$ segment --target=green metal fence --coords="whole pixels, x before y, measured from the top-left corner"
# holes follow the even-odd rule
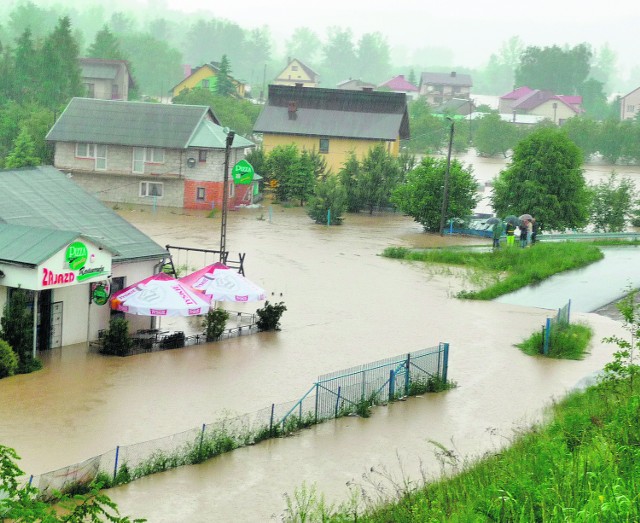
[[[570,324],[570,319],[571,300],[569,300],[566,305],[559,309],[555,318],[547,318],[544,330],[543,345],[543,354],[548,355],[551,337],[553,330]]]

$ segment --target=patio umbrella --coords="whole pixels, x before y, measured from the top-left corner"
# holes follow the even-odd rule
[[[492,225],[495,224],[500,223],[501,221],[499,218],[495,217],[491,217],[484,223]]]
[[[127,287],[115,293],[111,299],[111,309],[133,314],[148,316],[193,316],[205,314],[210,308],[211,297],[204,295],[183,282],[179,281],[164,273],[159,273]]]
[[[529,221],[533,219],[532,215],[528,214],[523,214],[519,217],[520,221]]]
[[[221,263],[215,263],[179,279],[180,281],[192,286],[195,289],[203,292],[215,301],[249,302],[266,300],[266,295],[265,290],[258,286],[236,271]]]

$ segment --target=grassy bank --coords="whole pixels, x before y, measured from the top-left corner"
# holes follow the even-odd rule
[[[547,357],[559,359],[570,359],[579,360],[583,358],[587,351],[592,335],[592,328],[585,324],[577,323],[578,324],[559,325],[552,329],[549,342],[549,349]],[[541,330],[534,333],[524,341],[516,345],[525,353],[533,356],[543,354],[544,334]]]
[[[386,248],[382,255],[386,257],[431,263],[468,267],[486,274],[487,285],[482,290],[461,291],[457,297],[470,299],[489,300],[541,281],[557,273],[585,266],[603,258],[602,252],[594,245],[574,242],[540,244],[530,248],[503,248],[493,251],[484,252],[456,249],[438,249],[415,251],[403,248]]]

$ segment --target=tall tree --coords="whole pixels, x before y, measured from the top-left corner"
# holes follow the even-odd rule
[[[513,148],[517,140],[517,130],[514,124],[502,120],[499,114],[492,112],[473,122],[473,144],[476,150],[480,155],[490,157],[501,153],[505,158],[509,150]]]
[[[220,64],[219,70],[217,76],[216,91],[219,96],[236,96],[237,92],[231,78],[231,67],[227,56],[223,54]]]
[[[591,208],[591,222],[597,232],[620,232],[624,230],[628,221],[631,216],[635,200],[637,196],[634,183],[629,178],[618,179],[614,172],[608,178],[591,187],[593,194],[593,198]]]
[[[590,192],[587,188],[582,169],[582,154],[579,148],[559,129],[547,127],[536,130],[516,145],[510,164],[494,181],[493,206],[497,214],[503,216],[510,214],[519,215],[525,213],[534,215],[541,229],[563,230],[584,227],[589,221]]]
[[[277,146],[268,154],[265,164],[267,179],[275,185],[275,194],[278,201],[288,201],[290,190],[290,181],[296,177],[299,166],[300,154],[295,144],[285,145]]]
[[[542,48],[534,46],[527,47],[521,55],[520,63],[516,71],[515,78],[517,86],[527,86],[533,89],[550,90],[557,94],[570,95],[579,94],[581,88],[589,75],[592,54],[588,44],[581,44],[571,48],[562,49],[556,46]]]
[[[338,174],[341,186],[344,188],[346,195],[346,212],[358,212],[362,209],[362,205],[359,190],[358,181],[360,170],[360,164],[354,152],[351,152]]]
[[[357,49],[357,66],[356,73],[358,77],[375,83],[379,83],[387,79],[390,75],[391,68],[390,61],[390,49],[385,37],[379,32],[364,34],[359,41]]]
[[[361,207],[367,209],[371,215],[375,209],[379,210],[389,205],[392,191],[399,182],[401,173],[399,164],[396,159],[386,149],[385,144],[379,143],[370,149],[367,155],[363,158],[358,178],[358,191],[361,201]]]
[[[426,155],[418,166],[407,174],[405,183],[398,186],[393,192],[392,201],[400,211],[413,217],[416,222],[420,223],[426,232],[439,232],[442,214],[442,205],[444,194],[444,184],[447,168],[447,159],[437,159]],[[459,161],[454,159],[449,165],[449,180],[448,203],[445,215],[445,221],[455,218],[465,218],[471,215],[477,203],[477,182],[472,173],[471,167],[465,168]]]
[[[87,57],[92,58],[111,60],[121,60],[125,59],[118,39],[106,24],[96,35],[94,41],[87,50]]]
[[[353,77],[354,73],[357,69],[357,56],[353,41],[353,35],[351,29],[345,29],[334,26],[328,29],[327,36],[327,40],[323,48],[323,54],[324,56],[322,64],[323,68],[322,76],[325,87],[334,87],[340,82]]]
[[[37,94],[40,63],[39,54],[36,50],[30,29],[26,29],[17,40],[14,55],[13,66],[11,99],[20,103],[26,103],[36,99]]]
[[[35,154],[35,145],[33,140],[28,131],[23,128],[14,142],[14,147],[7,156],[4,162],[4,168],[16,168],[40,165],[41,161]]]
[[[597,151],[597,139],[599,132],[599,123],[590,117],[580,116],[576,116],[566,120],[562,127],[562,129],[567,135],[581,150],[585,161],[593,154]]]
[[[296,58],[302,61],[309,66],[313,68],[313,64],[318,60],[319,52],[321,48],[321,42],[317,34],[307,27],[298,27],[293,32],[289,39],[286,41],[285,46],[287,57],[291,59]]]

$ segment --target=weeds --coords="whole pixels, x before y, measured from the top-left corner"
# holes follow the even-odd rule
[[[583,358],[587,351],[593,332],[591,328],[587,325],[582,323],[576,323],[572,324],[556,324],[552,329],[549,338],[549,347],[547,356],[552,358],[561,359],[570,359],[579,360]],[[516,346],[529,355],[538,355],[543,353],[544,341],[545,334],[541,329]]]

